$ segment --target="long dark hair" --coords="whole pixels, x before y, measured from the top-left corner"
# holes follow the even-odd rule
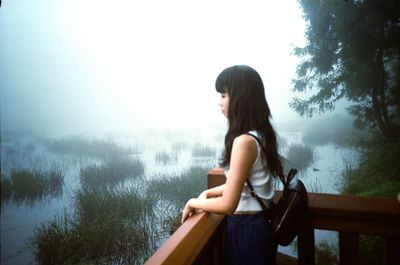
[[[229,125],[225,138],[225,149],[221,161],[221,166],[225,167],[230,165],[231,152],[234,139],[238,136],[253,130],[258,132],[264,145],[265,152],[266,168],[273,176],[281,176],[283,172],[280,156],[278,150],[276,133],[270,122],[271,114],[265,95],[263,82],[259,74],[251,67],[244,65],[237,65],[224,69],[217,78],[215,86],[218,93],[227,93],[229,97],[228,119]]]

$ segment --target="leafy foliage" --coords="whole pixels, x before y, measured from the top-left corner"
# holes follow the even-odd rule
[[[294,81],[294,90],[300,92],[312,91],[312,95],[307,99],[294,98],[290,105],[301,115],[310,117],[314,114],[333,110],[336,102],[344,98],[355,104],[349,110],[357,118],[356,122],[360,126],[376,127],[385,138],[394,138],[399,135],[400,127],[400,6],[398,1],[383,0],[345,1],[330,0],[326,1],[310,0],[299,0],[302,7],[307,25],[306,35],[307,45],[302,48],[295,48],[294,53],[303,59],[297,70],[297,77]]]
[[[348,167],[344,173],[343,193],[351,194],[355,194],[367,196],[389,196],[393,197],[397,195],[400,189],[400,165],[397,160],[400,156],[400,143],[383,143],[379,141],[374,144],[368,140],[369,148],[363,148],[360,158],[360,163],[359,167],[355,168]]]

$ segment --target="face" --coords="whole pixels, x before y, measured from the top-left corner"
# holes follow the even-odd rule
[[[221,93],[221,97],[219,103],[219,105],[223,114],[226,118],[228,117],[229,101],[229,95],[226,93]]]

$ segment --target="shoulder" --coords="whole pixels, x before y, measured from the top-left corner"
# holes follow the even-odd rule
[[[248,151],[255,151],[257,150],[257,146],[256,141],[253,136],[251,136],[247,134],[243,134],[236,137],[233,142],[233,147],[236,148],[244,149]]]

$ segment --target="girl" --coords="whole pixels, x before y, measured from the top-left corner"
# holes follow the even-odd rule
[[[282,167],[278,151],[276,134],[270,122],[271,114],[265,96],[263,83],[258,73],[249,66],[237,65],[228,68],[221,72],[216,81],[216,90],[221,94],[220,105],[223,115],[228,118],[228,130],[225,137],[225,146],[221,166],[225,168],[226,183],[220,186],[203,191],[197,198],[192,198],[185,205],[182,216],[182,223],[198,210],[214,213],[227,215],[227,229],[225,245],[225,264],[274,264],[277,246],[272,239],[260,205],[251,195],[246,183],[248,177],[255,191],[264,201],[268,205],[274,196],[273,183],[273,176],[282,175]],[[254,137],[256,137],[261,141],[263,148],[259,144]]]

